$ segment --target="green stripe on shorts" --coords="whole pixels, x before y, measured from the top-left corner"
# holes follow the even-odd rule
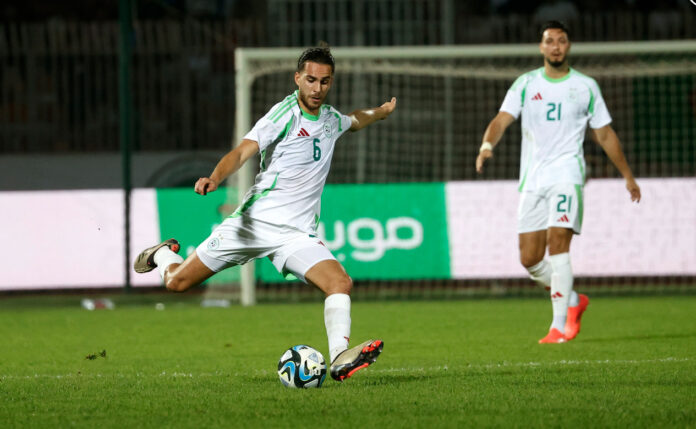
[[[582,228],[583,216],[584,209],[583,194],[583,186],[581,185],[577,185],[576,183],[575,187],[578,204],[577,212],[578,220],[579,227]]]

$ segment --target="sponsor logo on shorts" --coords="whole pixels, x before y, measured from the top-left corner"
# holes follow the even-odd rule
[[[218,248],[220,243],[219,244],[219,240],[216,236],[215,238],[213,238],[208,241],[207,248],[210,250],[214,250]]]

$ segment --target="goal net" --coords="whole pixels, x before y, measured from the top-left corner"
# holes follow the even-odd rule
[[[356,277],[356,292],[384,296],[430,296],[466,294],[479,290],[498,292],[524,291],[534,287],[516,261],[515,209],[517,202],[514,182],[519,175],[520,139],[519,120],[507,130],[484,174],[476,175],[474,165],[484,128],[495,115],[508,89],[517,76],[542,65],[537,45],[494,45],[380,48],[333,48],[337,74],[327,102],[345,113],[358,108],[377,106],[396,95],[398,108],[389,119],[357,133],[346,133],[335,148],[325,199],[334,184],[339,193],[359,184],[365,191],[364,199],[357,192],[353,206],[374,206],[369,196],[376,189],[411,189],[419,184],[443,184],[444,230],[450,254],[424,254],[413,261],[430,264],[428,258],[449,260],[449,270],[413,273],[397,262],[389,266],[391,275],[372,268]],[[584,144],[588,180],[587,193],[592,192],[594,205],[586,208],[586,223],[591,217],[601,228],[587,225],[572,247],[588,240],[580,255],[572,254],[578,286],[613,291],[660,291],[694,286],[695,278],[696,205],[679,192],[695,186],[696,167],[696,45],[692,42],[574,43],[569,57],[573,68],[597,80],[632,169],[644,191],[644,201],[634,213],[615,202],[629,199],[616,177],[620,177],[600,147],[588,136]],[[235,142],[270,108],[294,90],[293,74],[301,48],[236,49],[237,106]],[[250,304],[258,297],[305,293],[301,289],[264,275],[263,262],[242,271],[242,300]],[[334,221],[321,224],[325,240],[335,243],[360,216],[339,222],[324,200],[322,217]],[[344,265],[360,264],[360,243],[374,243],[379,232],[358,226],[353,228],[358,244],[344,252]],[[605,258],[603,251],[617,259],[633,259],[639,251],[645,256],[636,259],[635,270],[628,263],[619,270],[583,267],[583,260]],[[476,260],[480,248],[502,249],[506,243],[506,263],[481,271]],[[257,171],[254,163],[248,163],[237,184],[242,193],[250,186]],[[486,219],[467,221],[472,204],[489,215]],[[632,217],[632,229],[606,236],[630,219],[610,220],[618,216]],[[670,265],[671,246],[688,255]],[[402,242],[418,233],[401,228]],[[487,237],[475,235],[492,224],[494,228]],[[508,215],[498,217],[500,200],[504,202]],[[386,231],[389,214],[384,215],[381,228]],[[467,230],[466,224],[482,225],[476,231]],[[679,228],[665,226],[666,221],[678,222]],[[424,241],[434,233],[425,226]],[[495,235],[501,230],[510,231],[508,236]],[[427,192],[419,204],[428,205]],[[654,263],[647,270],[643,259]],[[404,254],[393,259],[409,261]],[[665,220],[666,212],[676,216]]]

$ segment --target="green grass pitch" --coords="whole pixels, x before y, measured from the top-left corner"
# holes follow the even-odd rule
[[[547,329],[551,312],[549,300],[529,298],[456,301],[353,302],[353,344],[374,336],[385,340],[385,349],[377,363],[341,384],[328,378],[321,389],[295,390],[282,387],[275,372],[278,358],[288,346],[306,343],[327,354],[322,303],[269,304],[248,308],[200,308],[196,302],[169,301],[164,311],[156,311],[153,304],[118,304],[115,310],[86,311],[79,307],[79,298],[64,298],[65,305],[36,305],[31,298],[0,300],[0,427],[134,427],[143,428],[182,427],[200,428],[233,427],[429,427],[696,427],[696,297],[592,297],[579,338],[564,345],[537,345]]]

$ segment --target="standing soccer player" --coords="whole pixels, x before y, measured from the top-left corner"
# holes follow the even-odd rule
[[[133,269],[140,273],[158,269],[168,290],[183,291],[201,283],[223,269],[267,256],[280,273],[292,273],[304,282],[315,286],[326,294],[324,316],[331,360],[330,373],[334,379],[341,381],[374,362],[383,349],[383,340],[370,340],[348,350],[351,322],[350,314],[352,281],[344,269],[319,239],[316,230],[320,213],[321,196],[329,170],[336,140],[347,131],[357,131],[390,115],[396,107],[395,97],[377,108],[358,110],[346,115],[323,103],[332,85],[335,65],[333,57],[328,47],[308,48],[299,58],[294,78],[298,89],[271,108],[244,137],[240,144],[221,159],[210,176],[201,178],[195,184],[195,192],[204,195],[215,190],[230,175],[237,171],[249,158],[260,152],[260,171],[241,205],[185,260],[177,254],[180,246],[176,240],[170,239],[143,251],[136,259]]]
[[[521,75],[508,91],[499,112],[486,129],[476,162],[477,173],[482,173],[484,162],[493,156],[493,150],[509,125],[521,115],[522,144],[519,189],[521,194],[518,211],[519,246],[521,263],[528,271],[532,279],[550,291],[554,318],[548,333],[539,343],[562,343],[573,339],[578,334],[582,315],[589,303],[587,296],[575,293],[569,253],[572,234],[580,234],[583,214],[583,188],[585,181],[585,162],[583,154],[583,143],[588,123],[595,139],[624,178],[631,200],[639,203],[641,192],[626,161],[618,138],[611,126],[611,118],[596,81],[569,67],[567,56],[570,49],[569,31],[561,22],[552,21],[542,25],[540,48],[544,61],[543,67]],[[548,247],[549,259],[544,259]]]

